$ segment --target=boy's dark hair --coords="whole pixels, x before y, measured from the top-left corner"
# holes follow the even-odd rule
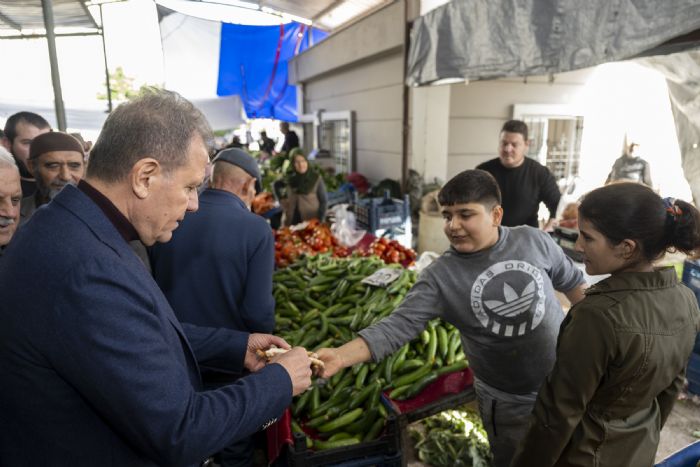
[[[519,133],[522,135],[525,142],[529,141],[528,140],[528,127],[526,123],[520,120],[510,120],[505,122],[500,132]]]
[[[653,261],[669,250],[677,250],[690,255],[697,253],[700,248],[700,213],[690,204],[681,200],[661,199],[651,188],[635,183],[614,183],[592,191],[585,196],[579,208],[580,217],[588,221],[615,246],[625,239],[632,239],[639,243],[641,253],[646,260]]]
[[[50,128],[48,121],[41,116],[35,113],[26,111],[21,111],[10,116],[5,123],[4,131],[4,135],[12,144],[17,135],[17,126],[19,122],[23,121],[37,128],[42,129]]]
[[[440,205],[445,206],[477,202],[482,204],[490,208],[501,203],[501,193],[497,182],[491,174],[483,170],[476,169],[472,170],[466,170],[458,174],[448,181],[438,194],[438,201]]]

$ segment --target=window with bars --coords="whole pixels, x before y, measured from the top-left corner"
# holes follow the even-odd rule
[[[583,126],[583,117],[575,110],[565,106],[549,105],[515,105],[514,110],[514,118],[522,120],[528,125],[530,142],[528,156],[547,166],[557,180],[568,179],[578,176],[579,172]]]

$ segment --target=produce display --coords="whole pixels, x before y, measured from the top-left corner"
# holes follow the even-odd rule
[[[251,207],[252,212],[261,215],[269,211],[275,207],[275,200],[273,194],[267,191],[263,191],[255,196],[252,202]]]
[[[313,255],[321,253],[329,253],[333,256],[341,258],[349,256],[352,252],[349,248],[342,246],[333,235],[328,225],[320,223],[317,219],[313,219],[300,228],[294,227],[283,227],[275,231],[275,262],[278,267],[285,267],[296,261],[304,255]],[[376,255],[387,264],[399,263],[405,266],[412,264],[416,258],[416,254],[414,250],[404,247],[397,241],[382,237],[375,240],[368,246],[361,245],[353,250],[357,256],[369,256]]]
[[[420,421],[411,426],[411,436],[416,442],[415,448],[421,461],[434,467],[449,467],[458,466],[487,467],[491,465],[491,456],[487,436],[480,418],[477,414],[469,410],[448,410]]]
[[[380,237],[371,244],[366,251],[366,254],[379,256],[387,264],[399,263],[404,264],[412,264],[416,258],[416,254],[414,250],[405,247],[395,240],[390,240],[384,237]]]
[[[416,395],[441,374],[464,369],[468,364],[461,349],[459,331],[438,319],[431,321],[420,337],[407,344],[379,363],[364,363],[342,370],[327,381],[316,380],[311,390],[295,398],[292,406],[293,430],[307,435],[307,444],[317,450],[335,448],[370,441],[382,434],[388,413],[380,400],[383,391],[393,398],[409,398]],[[416,279],[416,273],[396,265],[386,265],[378,256],[335,258],[326,253],[313,256],[308,256],[275,273],[273,290],[277,304],[275,333],[286,339],[293,346],[303,346],[310,350],[341,345],[357,336],[356,332],[389,315],[399,304]],[[386,267],[399,270],[399,277],[385,288],[363,284],[362,280],[378,270]]]
[[[336,239],[332,234],[328,225],[321,223],[318,220],[314,219],[307,223],[305,227],[298,229],[287,227],[283,227],[275,231],[275,264],[279,267],[285,267],[294,262],[303,255],[311,255],[330,252],[337,257],[344,257],[350,254],[349,250],[338,243]]]

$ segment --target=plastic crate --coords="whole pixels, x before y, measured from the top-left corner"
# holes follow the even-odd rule
[[[377,467],[401,467],[403,459],[401,451],[392,455],[368,457],[363,459],[355,460],[334,464],[334,467],[368,467],[372,466]]]
[[[686,372],[686,377],[688,381],[688,392],[695,394],[700,394],[700,354],[693,352],[691,355],[687,365]]]
[[[331,207],[340,204],[350,204],[353,200],[353,193],[349,190],[342,189],[337,191],[327,192],[327,207]]]
[[[700,441],[693,443],[678,451],[654,466],[655,467],[696,467],[700,458]]]
[[[410,213],[410,206],[408,194],[402,200],[390,198],[387,191],[383,198],[372,198],[358,199],[356,196],[350,209],[355,213],[357,226],[371,232],[381,229],[387,229],[400,226],[404,224]]]
[[[314,451],[306,447],[305,435],[294,434],[294,444],[288,447],[287,459],[289,467],[305,467],[328,466],[359,467],[377,465],[388,467],[401,465],[401,430],[396,416],[390,415],[387,420],[384,433],[378,438],[372,441],[350,446],[320,451]]]
[[[696,261],[685,260],[683,267],[682,282],[694,292],[697,299],[700,303],[700,264]]]
[[[451,394],[411,411],[403,413],[399,411],[396,405],[384,395],[382,394],[383,402],[390,407],[392,411],[400,420],[402,425],[411,423],[431,416],[444,411],[457,408],[475,400],[476,394],[472,386],[456,394]]]

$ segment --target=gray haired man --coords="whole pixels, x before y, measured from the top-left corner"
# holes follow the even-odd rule
[[[0,257],[5,248],[9,243],[16,230],[19,221],[20,205],[22,195],[19,171],[11,154],[5,149],[0,147]]]

